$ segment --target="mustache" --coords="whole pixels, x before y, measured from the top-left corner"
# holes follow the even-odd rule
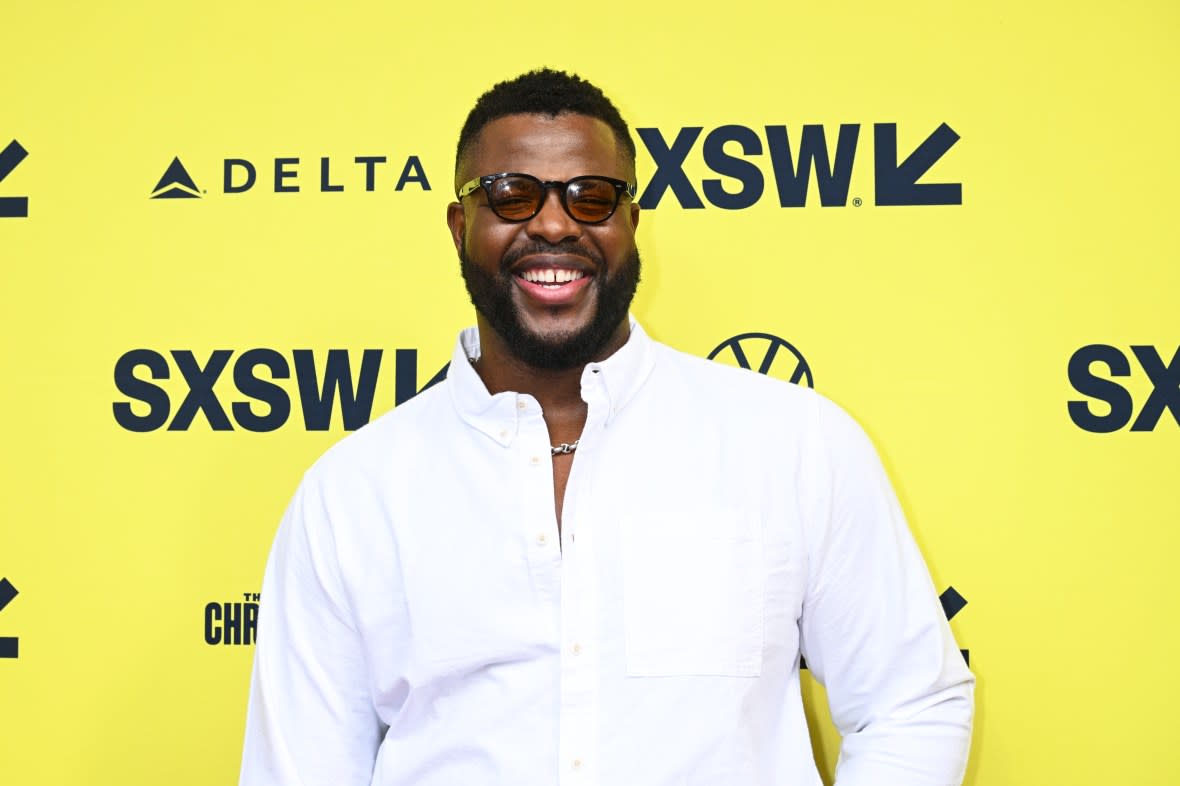
[[[507,272],[520,258],[533,254],[548,254],[573,256],[582,258],[594,265],[596,269],[601,270],[604,266],[604,260],[600,255],[572,240],[566,240],[553,244],[540,240],[532,240],[505,253],[501,260],[500,269]]]

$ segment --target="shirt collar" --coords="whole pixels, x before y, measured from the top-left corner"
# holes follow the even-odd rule
[[[522,412],[538,405],[531,395],[508,390],[491,396],[471,363],[481,355],[478,328],[470,327],[461,332],[455,347],[448,373],[452,398],[458,413],[465,422],[506,447],[516,436]],[[606,360],[586,364],[581,377],[582,398],[593,406],[605,406],[604,424],[609,425],[610,421],[630,402],[649,376],[655,362],[654,343],[633,317],[629,321],[630,331],[627,342]]]

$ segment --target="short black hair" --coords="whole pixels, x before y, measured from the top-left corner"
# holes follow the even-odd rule
[[[467,117],[460,134],[456,151],[456,175],[463,160],[481,130],[490,122],[505,116],[517,114],[541,114],[553,117],[563,113],[581,114],[601,120],[611,128],[631,164],[635,162],[636,148],[628,126],[615,106],[598,87],[577,75],[546,68],[540,68],[496,84],[479,98]]]

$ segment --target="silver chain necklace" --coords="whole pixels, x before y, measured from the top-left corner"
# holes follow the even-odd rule
[[[580,442],[580,438],[571,443],[562,443],[556,446],[551,446],[551,455],[554,456],[573,453],[577,448]]]

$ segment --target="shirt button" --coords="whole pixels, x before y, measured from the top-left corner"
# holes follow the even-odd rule
[[[582,761],[578,758],[574,758],[571,763],[573,769],[578,770],[582,767]]]
[[[571,646],[571,652],[576,656],[581,654],[582,648],[580,644],[576,643]]]
[[[523,410],[527,408],[528,404],[524,399],[518,399],[517,406],[518,410]]]
[[[539,533],[536,537],[536,541],[538,545],[543,546],[547,543],[547,535],[544,533]]]
[[[534,466],[540,465],[541,461],[540,457],[535,455],[530,458],[530,464]]]
[[[507,439],[508,435],[508,431],[506,430],[501,430],[499,433],[500,438],[503,439]]]

